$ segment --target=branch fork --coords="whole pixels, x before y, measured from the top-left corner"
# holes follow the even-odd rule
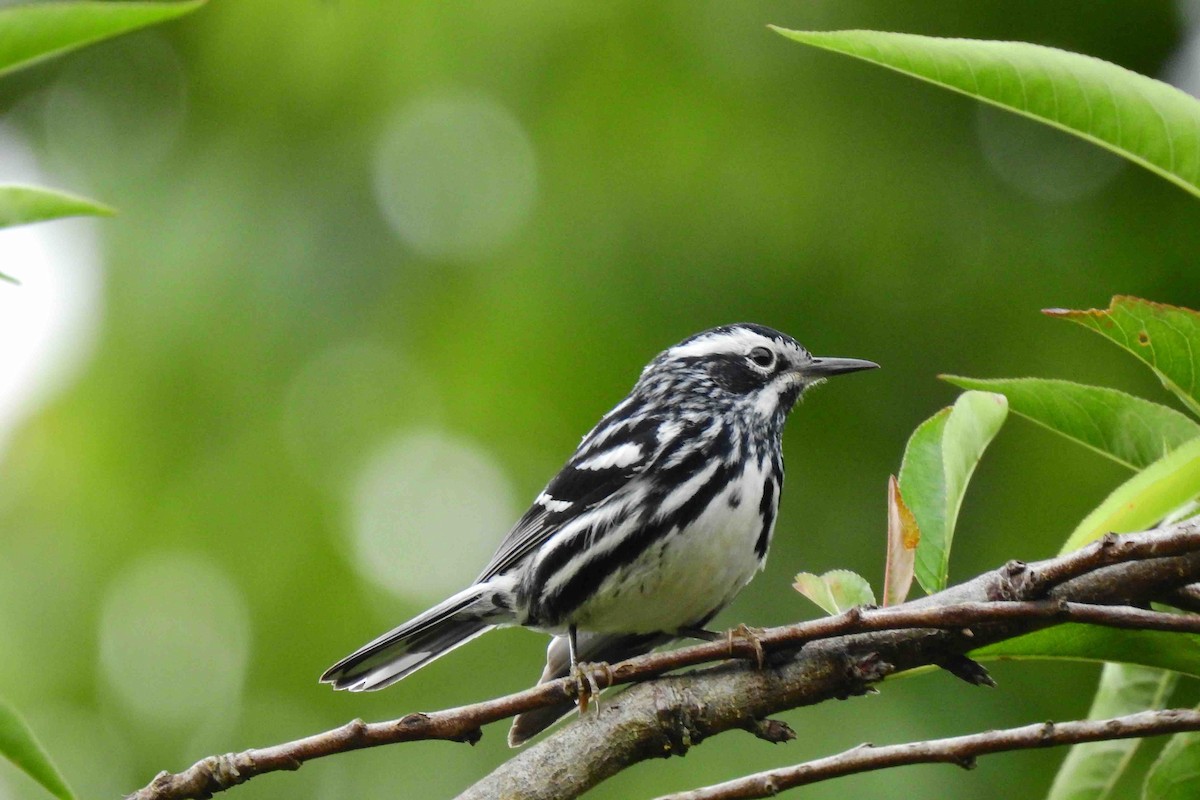
[[[964,655],[975,648],[1065,621],[1120,627],[1200,633],[1200,616],[1148,611],[1150,600],[1178,597],[1181,606],[1200,595],[1191,585],[1200,582],[1200,522],[1188,521],[1160,531],[1103,538],[1079,551],[1038,563],[1014,562],[937,594],[888,608],[857,608],[838,615],[752,633],[738,642],[738,635],[666,652],[653,653],[612,665],[586,665],[587,682],[598,690],[640,681],[598,713],[585,715],[525,749],[461,795],[460,800],[509,796],[546,800],[574,797],[626,767],[643,760],[683,752],[708,737],[732,729],[747,730],[768,741],[783,742],[795,736],[786,725],[770,720],[770,714],[835,698],[862,694],[887,675],[926,665],[939,665],[971,683],[988,685],[987,671]],[[163,773],[130,797],[136,800],[169,800],[208,797],[266,772],[295,769],[308,760],[351,750],[415,740],[439,739],[475,743],[483,725],[577,697],[581,683],[571,676],[507,696],[443,711],[410,714],[392,722],[364,723],[360,719],[327,732],[270,747],[203,759],[179,774]],[[1038,739],[1057,743],[1064,724],[1039,730]],[[664,674],[716,661],[727,662],[684,674]],[[732,653],[750,661],[728,662]]]

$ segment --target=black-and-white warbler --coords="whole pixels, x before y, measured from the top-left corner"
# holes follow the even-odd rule
[[[764,563],[774,527],[784,473],[781,440],[785,419],[805,389],[829,376],[877,367],[868,360],[814,357],[790,336],[756,324],[735,324],[704,331],[659,354],[645,368],[630,394],[601,420],[504,539],[473,585],[357,650],[327,670],[320,680],[351,691],[380,690],[495,626],[523,625],[553,634],[542,682],[566,675],[581,661],[619,661],[683,636],[706,635],[703,626],[739,593]],[[541,731],[573,706],[566,704],[518,716],[509,738],[514,746]]]

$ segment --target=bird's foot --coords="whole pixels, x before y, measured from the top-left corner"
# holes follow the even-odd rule
[[[602,671],[606,678],[606,685],[613,685],[613,675],[610,665],[606,662],[598,662],[596,663],[577,663],[572,668],[572,675],[576,683],[577,695],[577,703],[580,714],[586,713],[593,699],[598,713],[600,707],[599,698],[602,688],[596,678],[596,671]]]
[[[749,627],[743,623],[734,628],[727,631],[726,636],[730,658],[738,655],[735,643],[738,640],[744,641],[751,651],[757,668],[761,670],[765,663],[765,652],[761,640],[762,629]]]

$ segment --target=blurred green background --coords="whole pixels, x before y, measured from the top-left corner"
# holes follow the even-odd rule
[[[885,486],[912,427],[955,396],[936,374],[1060,377],[1119,386],[1170,403],[1148,373],[1098,337],[1039,315],[1040,307],[1103,307],[1118,292],[1199,308],[1200,203],[1174,186],[1068,136],[882,70],[790,43],[765,28],[865,28],[1039,42],[1096,55],[1194,90],[1200,85],[1200,3],[1157,2],[872,2],[352,3],[348,1],[215,3],[178,23],[95,47],[0,82],[0,179],[34,173],[119,207],[119,218],[18,228],[0,235],[0,268],[26,284],[0,290],[0,693],[25,713],[81,795],[112,798],[207,755],[296,738],[358,717],[381,719],[483,699],[525,687],[539,674],[545,637],[522,630],[492,633],[382,694],[335,694],[315,679],[335,659],[469,581],[525,505],[658,350],[710,325],[750,319],[789,331],[818,354],[873,358],[885,369],[823,386],[794,415],[785,440],[789,476],[770,566],[717,623],[777,624],[818,613],[789,587],[793,573],[847,567],[882,582]],[[885,684],[880,695],[785,713],[800,739],[780,748],[731,732],[679,759],[639,765],[593,792],[595,798],[646,798],[832,752],[865,741],[903,741],[1085,714],[1094,665],[993,664],[999,690],[977,690],[940,673]],[[980,466],[959,526],[952,581],[1018,558],[1044,558],[1123,475],[1120,468],[1013,419]],[[449,797],[511,755],[499,724],[475,747],[433,742],[349,754],[253,781],[230,797]],[[1051,751],[988,757],[974,773],[934,766],[857,777],[808,789],[805,796],[1040,798],[1063,753]],[[42,797],[31,781],[0,764],[0,799]]]

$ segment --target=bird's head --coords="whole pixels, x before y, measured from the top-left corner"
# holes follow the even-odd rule
[[[877,364],[865,360],[846,358],[815,357],[792,337],[765,326],[749,323],[739,323],[714,328],[695,335],[658,355],[644,370],[638,384],[638,390],[659,400],[672,400],[702,412],[712,413],[721,410],[750,413],[781,422],[807,388],[835,375],[876,368]]]

